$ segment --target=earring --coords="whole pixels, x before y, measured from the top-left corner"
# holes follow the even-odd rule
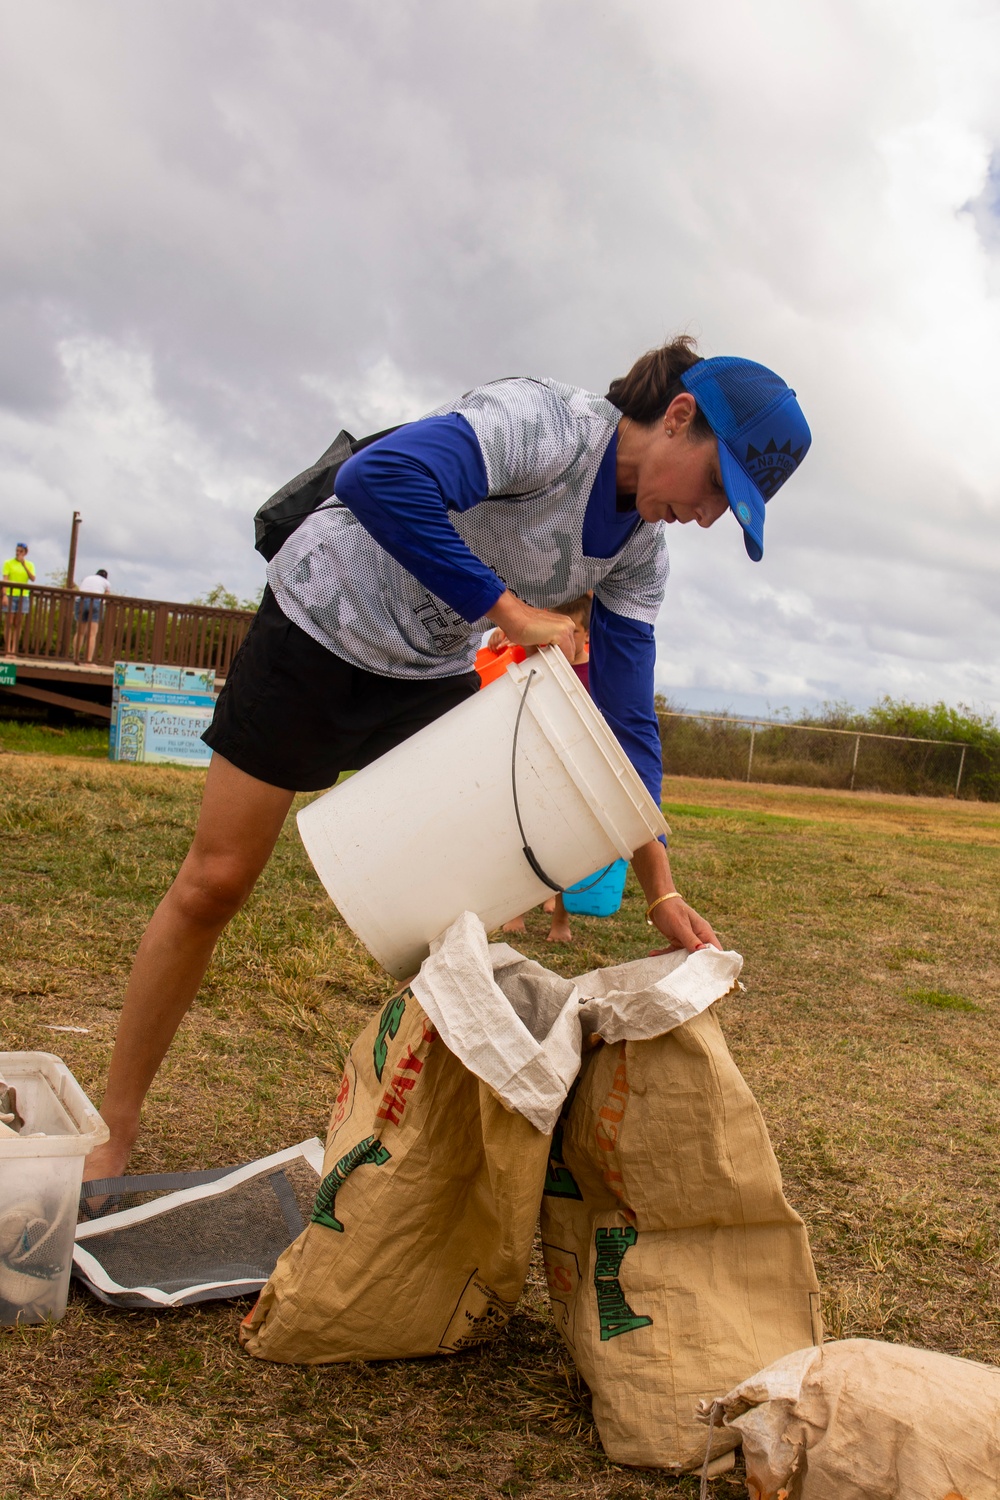
[[[666,435],[668,438],[672,438],[674,434],[674,429],[666,429]]]

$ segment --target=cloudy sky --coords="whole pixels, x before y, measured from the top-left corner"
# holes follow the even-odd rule
[[[23,537],[43,579],[64,566],[72,509],[82,511],[81,570],[107,566],[116,591],[189,600],[219,580],[243,595],[260,587],[264,567],[252,548],[252,511],[284,480],[315,459],[342,424],[358,434],[419,414],[473,384],[510,373],[547,374],[601,391],[644,349],[681,329],[698,335],[705,354],[738,353],[774,366],[797,390],[815,435],[808,462],[770,507],[765,561],[751,565],[731,517],[709,533],[671,528],[673,574],[659,628],[659,685],[678,702],[756,712],[841,698],[865,704],[883,693],[1000,708],[1000,4],[961,0],[683,0],[157,0],[0,0],[0,129],[4,212],[0,221],[0,526],[4,556]]]

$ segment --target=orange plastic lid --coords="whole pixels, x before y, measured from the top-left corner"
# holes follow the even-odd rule
[[[510,646],[499,652],[495,652],[488,646],[483,647],[476,655],[475,668],[481,679],[481,686],[484,687],[504,674],[511,663],[524,661],[527,654],[525,648],[519,645]]]

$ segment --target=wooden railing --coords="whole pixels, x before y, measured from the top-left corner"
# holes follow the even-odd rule
[[[225,677],[254,617],[253,612],[138,598],[111,594],[101,599],[94,663],[110,667],[117,659],[187,667],[214,668],[218,676]],[[77,591],[40,585],[15,586],[30,593],[30,609],[22,618],[18,656],[59,662],[74,660],[74,639],[80,624],[79,657],[85,660],[88,641],[88,626],[83,616],[90,608],[96,616],[97,608],[91,597]],[[1,617],[5,627],[11,616],[5,613]],[[4,652],[9,650],[5,632]]]

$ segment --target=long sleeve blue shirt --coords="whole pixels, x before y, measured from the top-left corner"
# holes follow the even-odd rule
[[[383,549],[433,594],[470,623],[488,614],[507,586],[467,545],[450,523],[449,515],[488,501],[488,479],[480,444],[470,424],[458,412],[410,423],[351,458],[337,474],[336,498],[352,512]],[[661,798],[662,756],[654,702],[655,637],[652,625],[612,612],[596,597],[592,608],[590,691],[658,806]],[[616,439],[614,435],[603,457],[586,508],[583,527],[584,554],[608,559],[616,555],[642,523],[633,509],[619,510],[615,479]]]

